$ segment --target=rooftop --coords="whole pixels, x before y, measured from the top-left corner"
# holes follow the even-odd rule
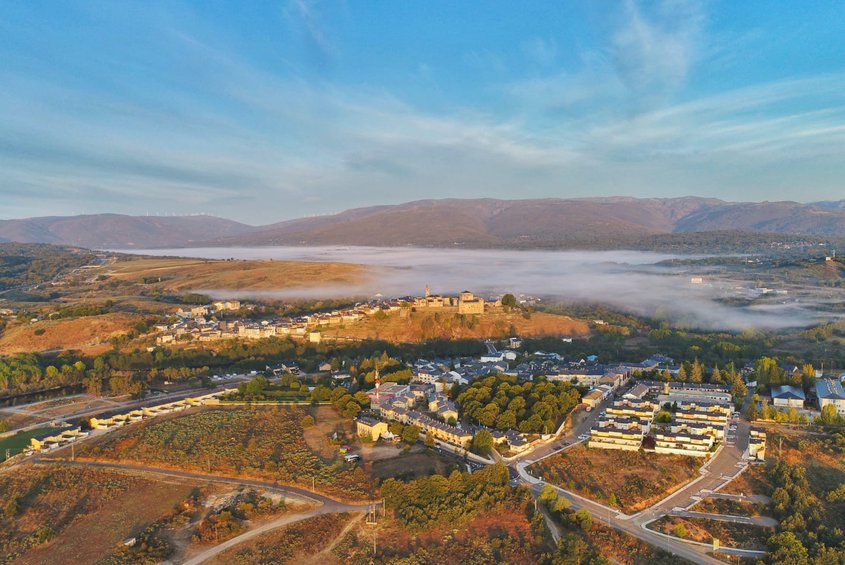
[[[800,387],[787,385],[783,385],[781,386],[773,387],[771,394],[772,398],[789,399],[796,399],[805,400],[805,395],[803,391]]]
[[[816,380],[816,391],[819,399],[841,400],[845,400],[845,391],[840,381],[833,379],[826,378]]]

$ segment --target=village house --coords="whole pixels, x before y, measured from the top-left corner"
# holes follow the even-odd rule
[[[825,378],[816,380],[816,391],[819,403],[820,409],[823,409],[826,405],[831,405],[835,406],[837,413],[841,415],[845,415],[845,390],[839,380],[828,378]]]
[[[750,431],[749,448],[749,457],[760,461],[765,461],[766,437],[766,433],[764,429],[751,427]]]
[[[382,436],[388,432],[388,424],[384,422],[368,416],[360,416],[355,419],[356,425],[356,432],[359,437],[369,437],[374,441],[378,441]]]
[[[793,408],[802,409],[804,405],[805,399],[804,391],[800,387],[788,385],[772,387],[771,394],[773,406],[781,408]]]

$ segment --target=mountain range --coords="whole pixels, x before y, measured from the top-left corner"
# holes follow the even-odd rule
[[[604,197],[600,198],[507,200],[491,199],[439,199],[353,209],[336,214],[290,220],[263,226],[253,226],[213,216],[157,217],[108,214],[0,220],[0,241],[61,244],[93,248],[152,248],[218,246],[321,245],[515,247],[551,247],[598,241],[621,242],[658,235],[706,232],[746,232],[837,237],[845,237],[845,201],[812,203],[784,202],[732,202],[698,197],[658,198]]]

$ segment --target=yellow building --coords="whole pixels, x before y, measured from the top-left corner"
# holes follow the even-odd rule
[[[458,301],[458,314],[484,314],[484,300],[481,298],[475,297],[473,293],[468,291],[464,291],[460,293]]]
[[[356,425],[356,432],[359,437],[371,437],[373,441],[377,441],[380,437],[388,431],[388,423],[365,416],[361,416],[355,419]]]

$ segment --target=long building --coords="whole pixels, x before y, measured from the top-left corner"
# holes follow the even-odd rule
[[[673,426],[673,430],[668,432],[657,432],[655,436],[655,452],[666,454],[675,454],[702,457],[706,457],[710,452],[715,442],[713,435],[697,433],[693,428],[685,426]]]
[[[837,413],[841,415],[845,415],[845,390],[839,380],[828,378],[825,378],[816,380],[816,391],[821,409],[828,405],[832,405],[836,407]]]

